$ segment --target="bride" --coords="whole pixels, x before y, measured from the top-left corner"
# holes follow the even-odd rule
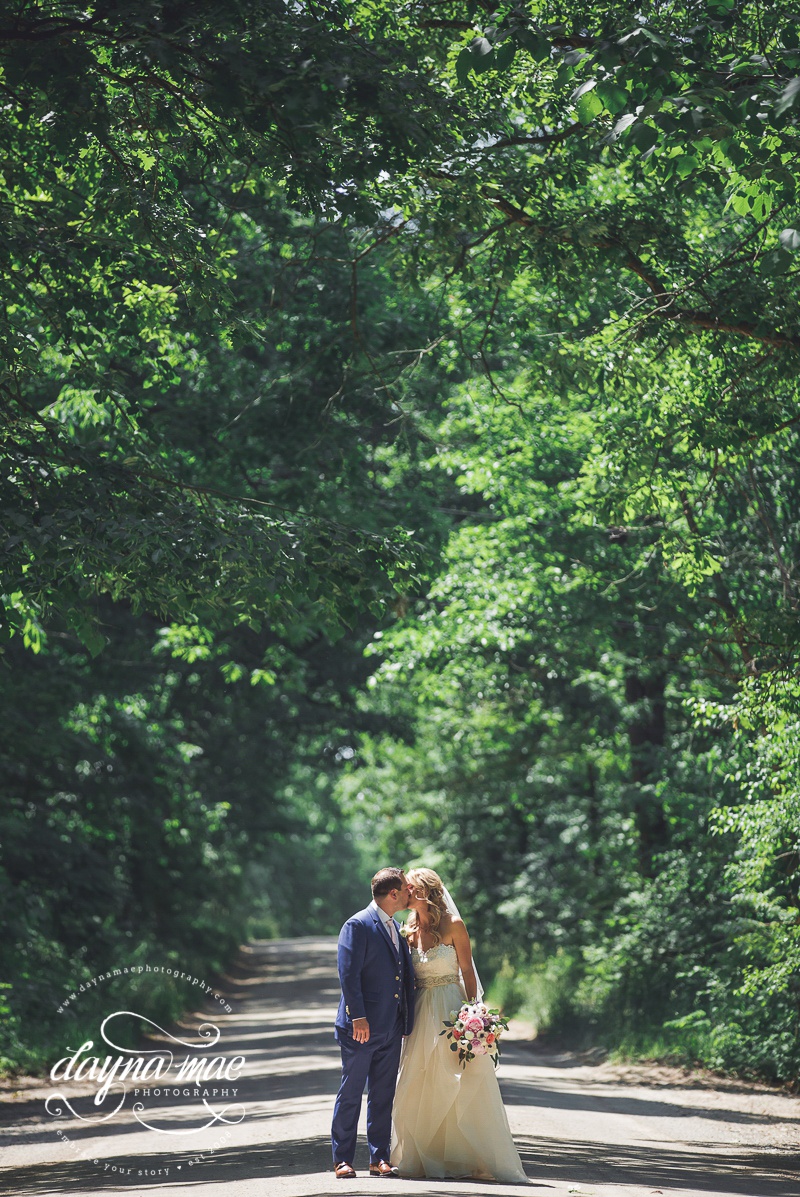
[[[404,1041],[393,1111],[392,1163],[402,1175],[414,1177],[491,1179],[508,1183],[528,1183],[509,1130],[491,1056],[478,1056],[461,1068],[448,1040],[439,1034],[466,997],[471,1003],[479,997],[468,933],[437,873],[424,867],[408,871],[410,916],[405,927],[417,982],[414,1029]]]

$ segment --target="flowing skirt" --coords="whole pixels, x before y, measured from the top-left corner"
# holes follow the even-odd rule
[[[404,1041],[393,1112],[392,1162],[402,1175],[413,1177],[492,1179],[509,1183],[528,1183],[517,1151],[513,1143],[492,1060],[489,1056],[477,1057],[462,1069],[448,1039],[440,1034],[445,1020],[462,1005],[463,995],[459,985],[454,983],[417,990],[414,1030]]]

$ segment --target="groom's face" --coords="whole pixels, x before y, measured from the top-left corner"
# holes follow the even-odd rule
[[[403,910],[408,908],[410,893],[410,886],[405,876],[403,876],[403,882],[402,887],[398,890],[393,892],[395,895],[397,905],[396,910]]]

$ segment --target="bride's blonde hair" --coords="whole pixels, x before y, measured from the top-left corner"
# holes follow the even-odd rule
[[[434,947],[441,942],[439,930],[442,919],[449,916],[443,893],[443,882],[436,872],[427,868],[411,869],[406,875],[407,881],[420,895],[427,905],[430,924],[429,928],[434,938]],[[418,929],[419,921],[416,910],[411,910],[407,924],[410,932]]]

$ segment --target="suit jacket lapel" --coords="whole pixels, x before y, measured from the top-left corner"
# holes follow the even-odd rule
[[[384,940],[388,945],[393,959],[395,959],[395,950],[390,933],[380,916],[373,911],[373,919],[378,926],[378,930]],[[400,937],[398,932],[398,942]]]

